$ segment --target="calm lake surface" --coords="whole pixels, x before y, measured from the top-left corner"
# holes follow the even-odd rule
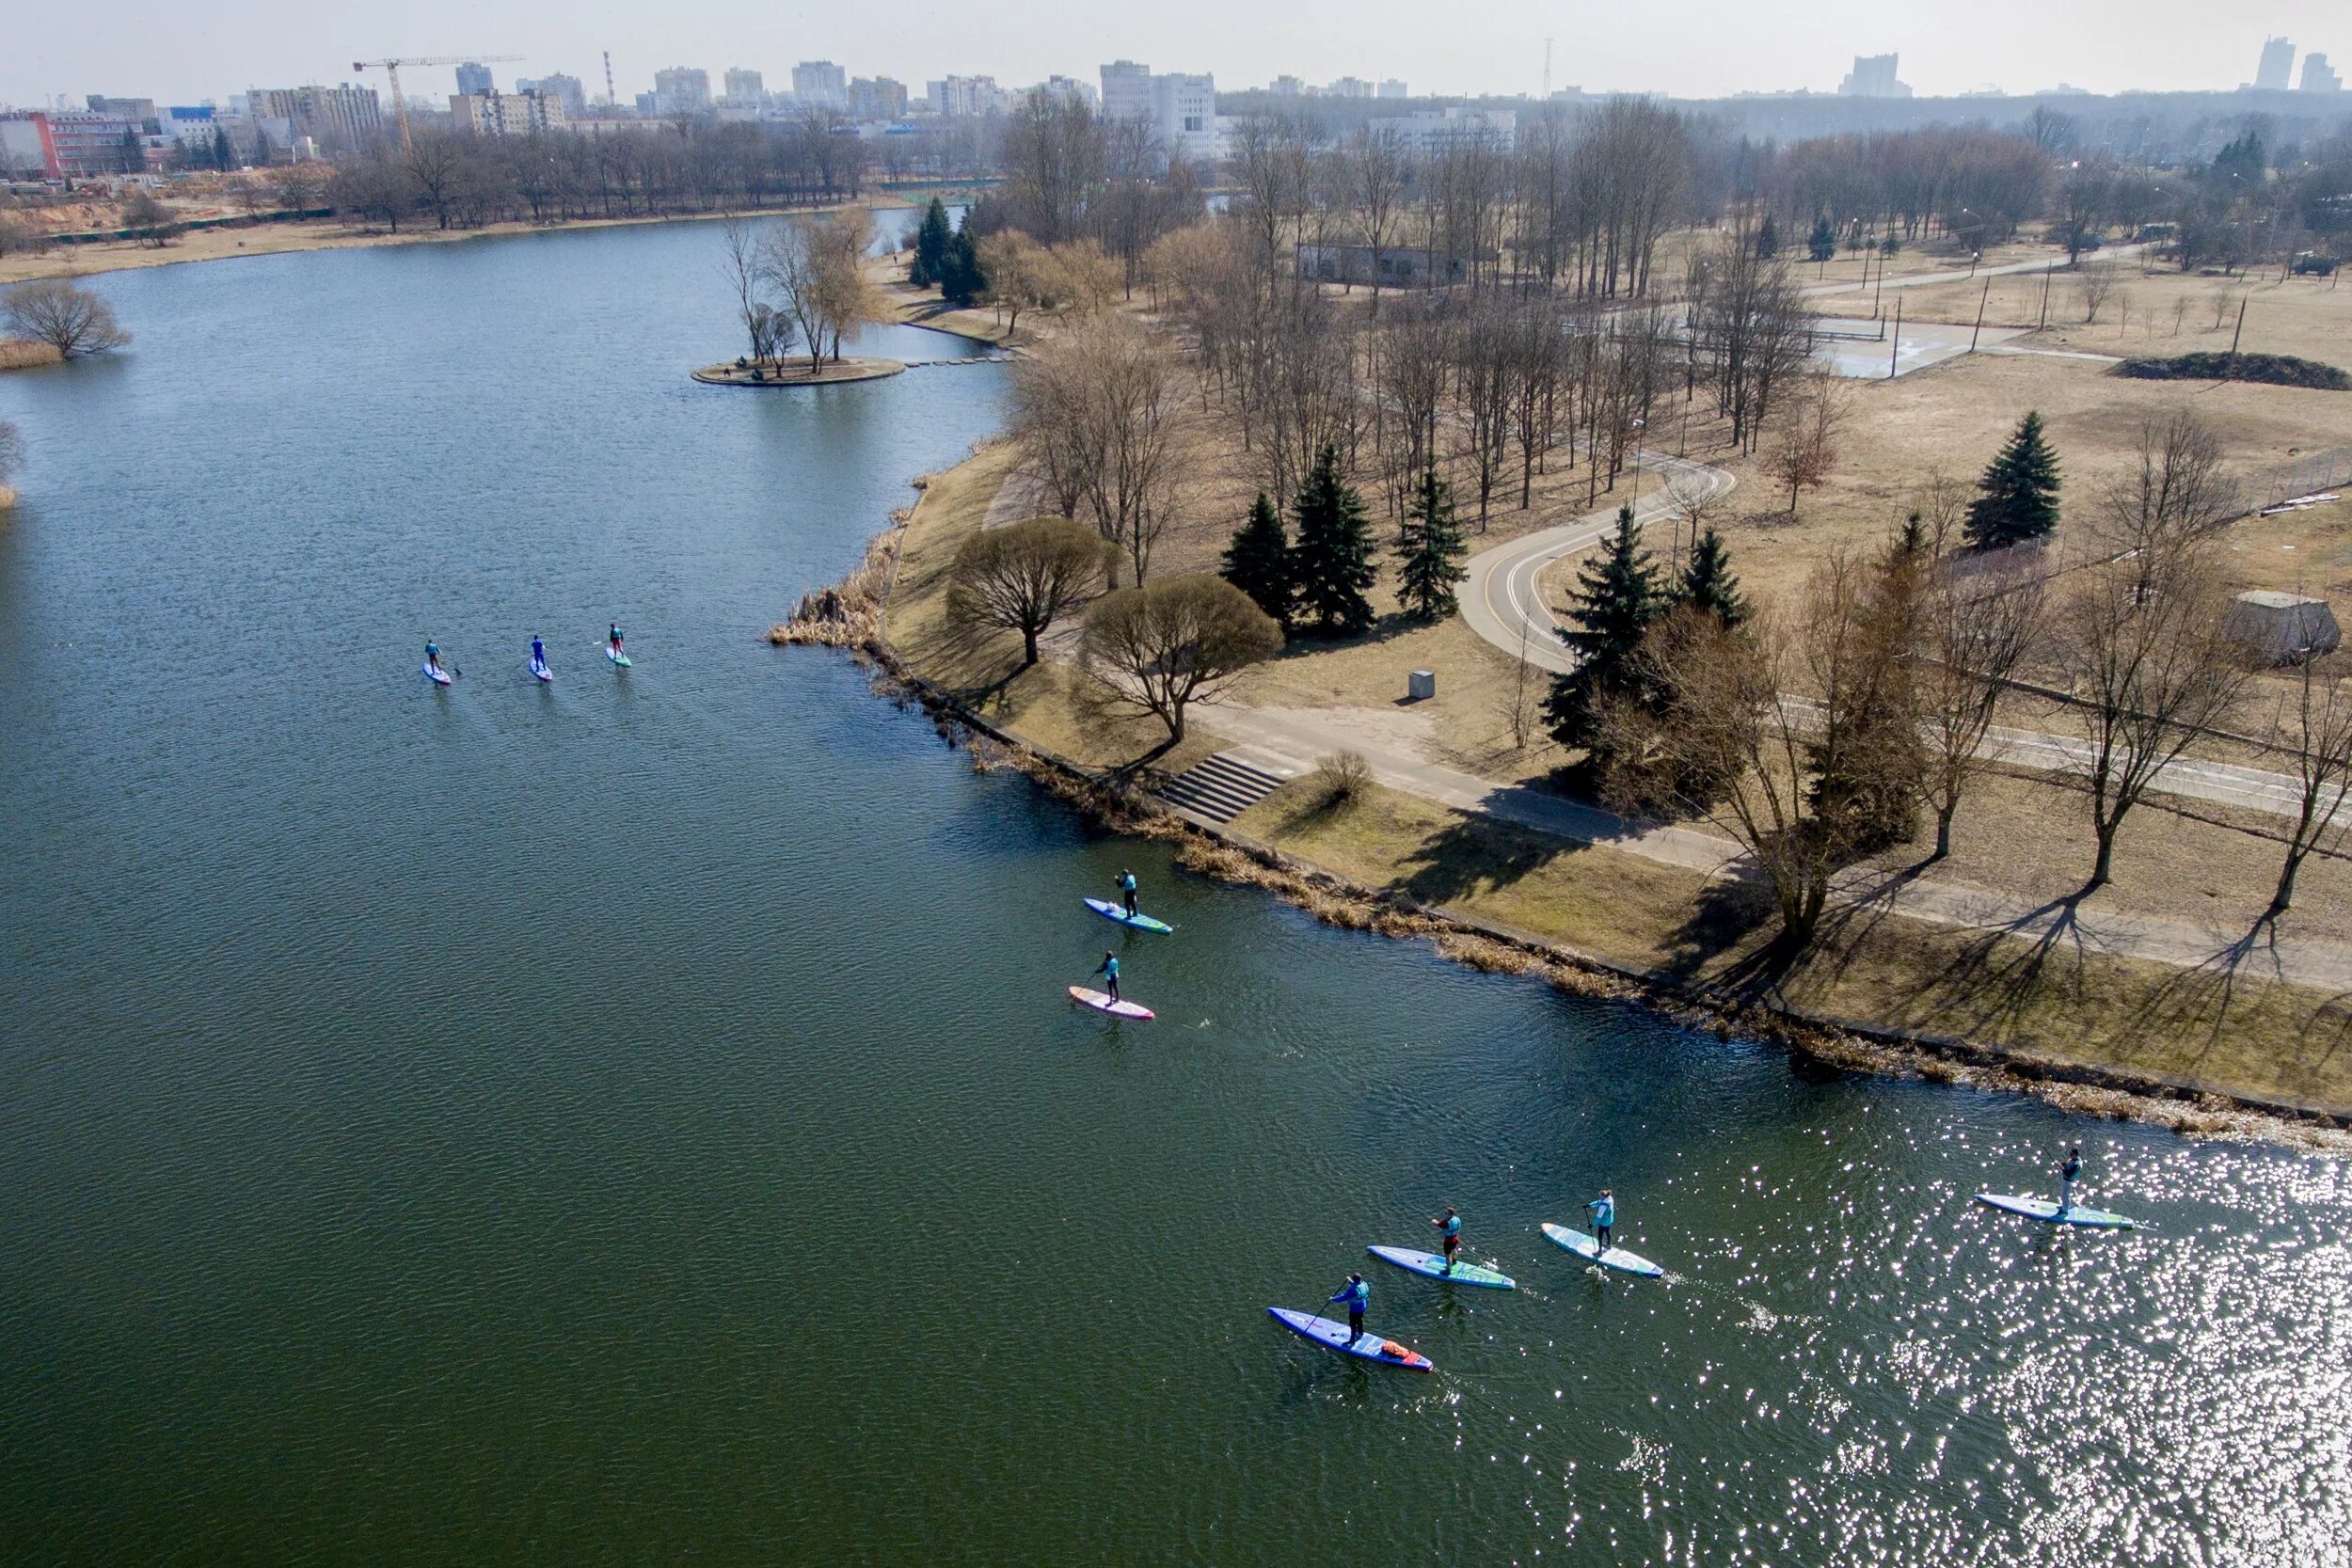
[[[1261,896],[1177,876],[1157,850],[1101,838],[1016,776],[981,776],[835,656],[769,648],[759,635],[1001,418],[1002,367],[943,367],[809,395],[699,388],[686,369],[734,353],[712,226],[687,225],[172,267],[98,279],[138,341],[113,360],[0,378],[0,404],[37,453],[0,544],[0,1560],[11,1563],[1670,1563],[2305,1564],[2352,1561],[2352,1185],[2343,1163],[2067,1118],[2038,1103],[1931,1086],[1803,1076],[1780,1053],[1440,963],[1422,947],[1328,930]],[[1374,1324],[1437,1361],[1428,1378],[1341,1361],[1272,1324],[1267,1305],[1316,1306],[1362,1266]],[[2090,1201],[2141,1216],[2142,1233],[2063,1236],[1970,1206],[1974,1190],[2041,1191],[2069,1138],[2087,1144]],[[1366,1243],[1424,1244],[1445,1203],[1518,1292],[1445,1288],[1364,1259]],[[1611,1183],[1623,1241],[1670,1267],[1666,1283],[1596,1277],[1538,1235]],[[1061,998],[1115,944],[1157,1025],[1110,1025]],[[1177,936],[1126,938],[1079,907],[1127,863]],[[962,352],[952,340],[898,328],[860,346],[910,357]],[[463,676],[444,692],[418,677],[428,634]],[[596,645],[616,617],[637,665],[616,675]],[[543,689],[523,668],[535,631],[559,676]]]

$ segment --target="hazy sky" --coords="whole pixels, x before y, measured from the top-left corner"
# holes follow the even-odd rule
[[[1091,78],[1102,61],[1131,56],[1160,70],[1214,71],[1222,88],[1262,85],[1274,75],[1401,77],[1417,92],[1534,91],[1541,83],[1546,35],[1553,37],[1553,86],[1710,96],[1740,90],[1832,89],[1856,52],[1900,51],[1903,77],[1923,94],[1947,94],[1993,85],[2022,92],[2066,82],[2091,88],[2227,89],[2250,79],[2265,34],[2280,33],[2352,70],[2352,4],[2345,0],[2269,0],[2245,7],[2170,0],[1686,0],[1665,7],[1499,0],[1167,0],[1155,6],[1096,0],[804,0],[672,7],[644,1],[365,0],[349,8],[312,0],[118,0],[87,8],[24,0],[0,34],[0,100],[29,106],[94,90],[186,103],[247,87],[348,79],[354,58],[495,53],[528,56],[497,68],[500,82],[563,70],[600,87],[599,51],[609,49],[622,97],[650,87],[653,70],[674,64],[753,68],[782,87],[795,60],[830,57],[856,74],[891,74],[920,93],[923,80],[950,72],[989,73],[1009,87],[1057,72]],[[451,71],[405,72],[408,91],[452,92]]]

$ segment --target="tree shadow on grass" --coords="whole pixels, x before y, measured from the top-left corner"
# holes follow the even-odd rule
[[[1706,983],[1738,995],[1756,995],[1774,990],[1803,955],[1777,940],[1757,942],[1757,934],[1777,920],[1777,908],[1768,890],[1749,878],[1728,872],[1706,879],[1683,922],[1669,935],[1663,972],[1683,982],[1699,982],[1707,966],[1728,954],[1737,954],[1721,972],[1706,977]]]
[[[2140,1038],[2161,1032],[2193,1045],[2186,1062],[2201,1070],[2227,1037],[2232,1024],[2252,1025],[2249,1014],[2275,995],[2252,990],[2266,983],[2293,987],[2279,952],[2276,923],[2265,915],[2196,965],[2179,970],[2155,987],[2125,1018],[2122,1035]],[[2319,1047],[2317,1059],[2299,1064],[2308,1070],[2323,1070],[2352,1040],[2352,992],[2340,990],[2325,995],[2293,1032],[2296,1041]]]
[[[1581,841],[1537,832],[1475,815],[1460,815],[1401,858],[1403,872],[1391,885],[1419,902],[1432,905],[1452,903],[1475,895],[1513,885],[1568,854],[1587,851],[1592,847]]]

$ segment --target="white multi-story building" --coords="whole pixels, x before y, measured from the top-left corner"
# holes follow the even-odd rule
[[[567,128],[567,119],[562,101],[540,90],[502,93],[454,94],[449,103],[454,128],[476,135],[505,136],[545,134]]]
[[[2253,86],[2265,89],[2284,90],[2289,88],[2296,50],[2291,40],[2285,38],[2267,38],[2263,47]]]
[[[1038,86],[1040,89],[1075,103],[1082,103],[1089,107],[1099,107],[1100,100],[1095,85],[1082,80],[1056,74]]]
[[[730,68],[723,74],[723,102],[738,106],[758,106],[766,98],[763,74],[759,71],[744,68]]]
[[[1220,153],[1213,74],[1153,73],[1147,65],[1122,60],[1101,67],[1102,112],[1106,119],[1142,119],[1149,123],[1160,152],[1173,162],[1193,163],[1215,161]]]
[[[944,117],[980,117],[1009,112],[1013,96],[998,86],[992,75],[952,76],[928,83],[928,97],[933,112]]]
[[[584,86],[580,79],[562,72],[555,72],[537,79],[518,79],[516,89],[519,92],[538,91],[561,103],[567,120],[586,118],[587,104]]]
[[[1382,80],[1377,86],[1377,98],[1385,100],[1401,100],[1409,97],[1406,83],[1401,79],[1391,78]]]
[[[652,107],[655,114],[664,117],[705,113],[710,109],[712,103],[707,71],[697,68],[669,68],[656,71]]]
[[[848,86],[848,99],[851,116],[861,121],[902,119],[908,112],[909,95],[904,85],[889,77],[853,79]]]
[[[1889,54],[1876,56],[1856,56],[1851,70],[1842,81],[1837,90],[1840,96],[1870,98],[1908,98],[1912,96],[1912,87],[1897,79],[1899,54]]]
[[[2314,51],[2305,55],[2300,87],[2303,91],[2332,92],[2342,90],[2342,75],[2332,69],[2325,53]]]
[[[839,104],[846,103],[848,79],[844,68],[828,60],[799,62],[792,70],[792,90],[796,98],[806,103]]]
[[[1367,80],[1350,75],[1334,80],[1326,90],[1327,95],[1333,98],[1350,100],[1375,98],[1376,91],[1375,84]]]

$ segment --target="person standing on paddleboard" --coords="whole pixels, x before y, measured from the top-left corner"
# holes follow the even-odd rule
[[[1364,1317],[1369,1294],[1369,1288],[1360,1274],[1351,1273],[1341,1291],[1329,1298],[1330,1304],[1344,1304],[1349,1318],[1351,1343],[1362,1337]]]
[[[616,657],[624,652],[624,640],[622,631],[615,621],[609,626],[608,641],[610,652]]]
[[[428,669],[437,674],[441,673],[437,643],[429,638],[425,647],[425,660]]]
[[[2060,1192],[2057,1213],[2061,1218],[2069,1214],[2073,1208],[2073,1190],[2081,1174],[2082,1163],[2080,1146],[2073,1146],[2059,1172]]]
[[[532,640],[531,663],[534,669],[544,667],[546,660],[543,640],[535,634]]]
[[[1119,880],[1119,885],[1123,900],[1126,914],[1132,919],[1139,915],[1137,897],[1137,880],[1131,869],[1122,869]]]
[[[1120,1002],[1119,960],[1114,953],[1106,951],[1102,965],[1093,973],[1104,977],[1106,992],[1112,1002]]]
[[[1615,1216],[1613,1189],[1604,1188],[1597,1198],[1586,1206],[1594,1227],[1594,1232],[1598,1250],[1607,1251],[1611,1246]]]
[[[1455,1210],[1448,1206],[1440,1217],[1430,1222],[1440,1230],[1445,1262],[1445,1272],[1451,1274],[1460,1242],[1461,1222]]]

